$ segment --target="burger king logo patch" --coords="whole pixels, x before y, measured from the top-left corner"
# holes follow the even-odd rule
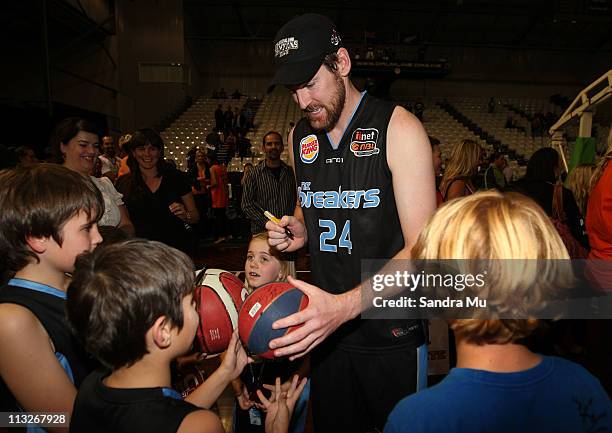
[[[303,138],[300,142],[300,158],[303,163],[310,164],[314,162],[317,158],[319,153],[319,144],[316,135],[312,134]]]

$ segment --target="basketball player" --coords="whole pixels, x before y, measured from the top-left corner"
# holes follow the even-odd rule
[[[304,324],[297,330],[270,343],[277,356],[300,357],[318,346],[312,357],[312,396],[315,431],[339,431],[362,432],[382,429],[389,412],[399,400],[417,389],[417,348],[425,342],[422,324],[416,321],[388,320],[365,321],[357,318],[361,311],[361,259],[410,258],[410,250],[419,232],[435,208],[434,177],[431,152],[426,132],[419,121],[404,109],[358,91],[350,80],[351,60],[333,23],[326,16],[307,14],[291,20],[280,29],[275,38],[275,58],[278,68],[272,83],[286,86],[306,116],[297,123],[290,136],[291,160],[295,170],[300,205],[296,209],[296,217],[284,216],[279,225],[267,222],[271,245],[283,251],[294,251],[309,243],[314,286],[295,280],[290,280],[309,296],[309,305],[307,309],[275,323],[276,328]]]

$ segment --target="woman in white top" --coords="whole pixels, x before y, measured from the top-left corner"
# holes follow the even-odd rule
[[[80,173],[85,176],[89,176],[101,192],[104,200],[105,212],[98,224],[100,226],[104,225],[117,227],[130,234],[134,234],[134,228],[122,199],[122,195],[118,192],[108,178],[96,178],[91,175],[99,150],[99,136],[96,126],[87,120],[71,117],[60,122],[56,128],[51,142],[55,160],[70,169]]]

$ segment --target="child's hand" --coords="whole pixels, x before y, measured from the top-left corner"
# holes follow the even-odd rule
[[[246,386],[243,385],[242,391],[240,395],[236,396],[236,399],[240,408],[243,410],[247,410],[254,406],[258,406],[258,404],[250,399],[249,397],[249,393],[246,387]]]
[[[306,377],[299,381],[299,377],[295,375],[292,380],[289,389],[285,392],[281,390],[280,378],[276,378],[275,386],[270,399],[267,399],[260,390],[257,390],[257,394],[262,404],[264,410],[267,411],[265,422],[265,429],[266,433],[287,433],[290,421],[296,402],[304,388],[307,382]]]
[[[237,378],[238,378],[247,363],[252,362],[252,359],[248,357],[238,337],[238,332],[236,329],[232,335],[228,348],[221,356],[222,361],[218,371],[226,378],[228,382]]]

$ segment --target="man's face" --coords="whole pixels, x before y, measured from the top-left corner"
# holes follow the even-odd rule
[[[265,154],[267,160],[275,161],[279,160],[284,147],[280,135],[276,133],[270,133],[264,138],[263,151]]]
[[[105,155],[109,155],[113,156],[115,153],[115,149],[114,142],[113,138],[109,136],[105,136],[102,140],[102,151]]]
[[[300,106],[308,120],[312,128],[318,131],[323,130],[329,131],[335,127],[344,108],[346,92],[344,83],[340,75],[329,70],[326,65],[321,65],[316,75],[306,83],[289,89],[292,91],[294,101]]]

